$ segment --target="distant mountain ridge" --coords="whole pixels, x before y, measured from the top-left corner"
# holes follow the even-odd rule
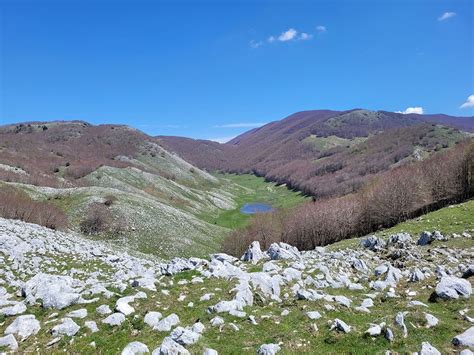
[[[357,189],[371,175],[408,161],[412,158],[417,159],[438,150],[447,148],[465,139],[469,139],[469,133],[474,132],[474,117],[455,117],[441,114],[427,115],[405,114],[383,111],[372,111],[361,109],[355,109],[344,111],[320,110],[298,112],[279,121],[275,121],[244,133],[224,144],[186,138],[161,136],[157,137],[161,145],[202,169],[242,173],[251,172],[273,181],[284,183],[310,194],[321,196],[348,193]],[[322,184],[327,184],[326,179],[338,179],[331,188],[322,188]],[[357,155],[354,150],[365,151]]]

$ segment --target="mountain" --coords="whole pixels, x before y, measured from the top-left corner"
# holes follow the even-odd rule
[[[210,216],[238,207],[234,199],[242,187],[212,176],[162,148],[152,137],[130,127],[115,125],[92,125],[85,122],[33,122],[0,127],[0,195],[5,197],[0,204],[0,211],[16,208],[22,210],[10,212],[10,216],[22,218],[26,210],[44,210],[53,212],[40,214],[34,221],[39,223],[53,213],[65,212],[68,227],[77,232],[81,231],[93,238],[104,238],[114,243],[121,242],[131,249],[163,256],[188,255],[206,255],[219,249],[221,242],[228,230],[211,223],[202,215]],[[4,207],[6,197],[10,199],[9,205]],[[38,203],[29,202],[30,198]],[[7,189],[3,195],[1,189]]]
[[[420,115],[356,109],[347,111],[337,111],[323,110],[298,112],[283,119],[249,131],[224,144],[184,138],[160,136],[158,140],[165,148],[178,154],[186,160],[203,169],[233,172],[251,172],[275,182],[283,183],[312,195],[322,197],[346,194],[356,190],[369,178],[379,172],[410,161],[422,159],[433,152],[448,148],[471,136],[474,131],[474,117],[455,117],[444,115]]]
[[[80,121],[71,121],[67,122],[34,122],[0,126],[0,160],[3,164],[16,167],[27,173],[22,175],[25,181],[33,182],[37,180],[38,184],[45,186],[64,187],[81,185],[81,179],[102,166],[109,166],[118,168],[133,167],[174,180],[196,182],[200,180],[216,181],[212,176],[194,167],[174,154],[170,154],[157,144],[154,139],[139,131],[128,126],[114,125],[100,125],[96,126]],[[18,174],[11,170],[12,179],[19,179]]]

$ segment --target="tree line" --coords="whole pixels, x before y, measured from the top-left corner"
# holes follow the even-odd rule
[[[241,255],[252,241],[258,240],[264,249],[274,242],[285,242],[295,246],[302,250],[306,250],[336,242],[343,239],[365,235],[450,204],[462,201],[474,195],[474,140],[457,145],[449,150],[436,153],[425,160],[393,168],[374,177],[363,185],[357,192],[343,196],[323,199],[314,199],[293,209],[257,215],[247,227],[230,233],[223,244],[223,251],[235,255]]]

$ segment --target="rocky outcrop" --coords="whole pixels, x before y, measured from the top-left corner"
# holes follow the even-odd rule
[[[75,338],[92,353],[105,351],[103,345],[92,340],[115,333],[128,338],[117,351],[127,354],[144,354],[153,349],[153,354],[188,354],[197,350],[212,355],[221,350],[204,347],[215,341],[216,334],[223,341],[235,342],[238,338],[247,344],[245,350],[266,354],[316,350],[322,334],[327,334],[327,340],[354,337],[378,338],[371,344],[379,350],[392,348],[400,350],[399,344],[403,343],[407,350],[422,353],[437,353],[432,335],[440,325],[449,326],[439,308],[428,300],[426,290],[434,290],[435,299],[459,304],[463,332],[447,343],[442,349],[458,350],[471,345],[473,314],[467,304],[473,296],[469,272],[474,262],[472,248],[454,249],[440,243],[444,240],[436,238],[428,248],[418,245],[405,233],[394,234],[385,239],[372,236],[363,239],[359,247],[334,250],[330,247],[301,252],[288,244],[274,243],[263,253],[258,243],[252,243],[240,260],[224,253],[212,254],[208,260],[193,258],[177,258],[166,262],[130,256],[92,241],[87,241],[25,224],[7,222],[22,228],[22,234],[9,231],[8,238],[1,234],[2,223],[0,218],[0,260],[5,266],[0,272],[0,312],[2,316],[0,344],[9,350],[22,352],[34,348],[41,351],[58,350],[59,344],[74,353]],[[274,338],[246,339],[247,334],[263,334],[269,322],[276,326],[282,323],[282,330],[289,340],[278,336],[273,343],[261,344]],[[159,346],[141,335],[152,331],[163,340]],[[311,342],[300,340],[299,326],[311,333]],[[299,321],[294,333],[289,331],[287,321]],[[385,307],[393,299],[397,304],[397,308]],[[342,349],[334,342],[335,353]],[[48,342],[40,343],[45,336]],[[90,337],[90,344],[83,344]]]

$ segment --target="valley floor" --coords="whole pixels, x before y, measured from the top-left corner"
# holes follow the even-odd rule
[[[104,166],[93,172],[85,178],[88,182],[88,186],[67,188],[53,188],[22,184],[9,184],[38,201],[46,201],[55,205],[67,214],[68,228],[75,232],[80,232],[80,224],[88,214],[92,206],[99,206],[111,215],[110,228],[87,238],[106,241],[111,244],[119,244],[131,250],[166,258],[181,256],[189,257],[193,256],[204,257],[213,252],[218,252],[225,237],[230,231],[245,226],[252,216],[241,214],[240,209],[246,202],[266,202],[277,208],[287,208],[302,202],[307,198],[298,193],[252,175],[216,174],[208,179],[175,181],[134,168],[117,168]],[[113,197],[113,203],[104,208],[105,201]]]

